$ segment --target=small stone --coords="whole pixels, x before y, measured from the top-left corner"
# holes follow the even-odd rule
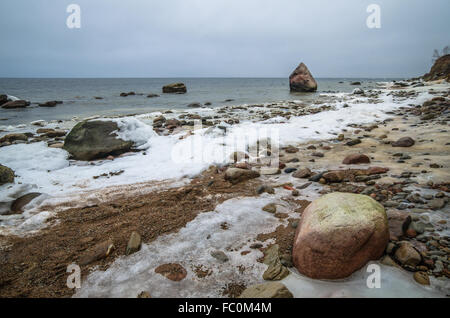
[[[251,286],[244,290],[242,294],[238,298],[293,298],[292,293],[287,289],[285,285],[279,282],[267,282],[269,283],[260,284]]]
[[[222,263],[224,263],[228,261],[229,259],[227,255],[222,251],[221,251],[215,250],[217,251],[213,251],[210,253],[212,257],[213,257]]]
[[[421,256],[417,251],[411,244],[411,243],[405,241],[400,243],[400,247],[396,250],[395,255],[396,259],[403,265],[414,266],[418,265],[421,261]]]
[[[410,147],[414,145],[415,143],[415,141],[410,137],[403,137],[392,143],[392,146],[395,147]]]
[[[168,279],[174,281],[180,281],[184,279],[187,275],[187,273],[185,269],[180,264],[168,263],[170,264],[165,264],[158,266],[155,270],[155,272],[164,276]]]
[[[310,177],[312,172],[311,171],[309,168],[303,168],[303,169],[296,171],[292,176],[296,178],[308,178]]]
[[[425,272],[415,272],[413,278],[414,276],[415,281],[422,285],[430,285],[430,282],[428,274]]]
[[[270,213],[276,213],[277,207],[276,209],[276,205],[275,203],[272,203],[268,204],[261,209],[264,211]]]
[[[134,253],[140,250],[141,246],[141,237],[137,232],[133,231],[128,242],[126,250],[126,255],[129,255]]]
[[[142,291],[142,292],[138,294],[137,298],[151,298],[150,293],[145,291]]]

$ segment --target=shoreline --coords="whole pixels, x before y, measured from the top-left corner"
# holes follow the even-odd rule
[[[290,211],[296,205],[291,200],[310,201],[327,191],[360,192],[370,188],[375,198],[384,203],[389,202],[391,210],[395,204],[391,202],[396,193],[423,192],[420,203],[409,202],[402,211],[406,211],[412,215],[414,222],[424,221],[424,216],[428,217],[428,221],[435,229],[444,228],[443,241],[449,241],[448,221],[449,205],[445,202],[442,213],[436,213],[438,220],[427,206],[441,190],[448,193],[449,179],[449,159],[448,145],[445,139],[446,121],[439,123],[438,117],[422,120],[413,113],[414,107],[405,107],[404,109],[396,108],[383,120],[378,119],[377,128],[371,121],[352,127],[346,127],[347,131],[336,132],[335,138],[319,139],[297,144],[286,145],[281,149],[283,168],[302,169],[307,168],[317,174],[327,171],[355,169],[362,170],[376,166],[390,168],[379,178],[333,182],[319,179],[315,182],[293,177],[291,172],[272,175],[263,175],[258,178],[233,185],[224,180],[223,166],[218,166],[218,170],[211,175],[209,170],[189,184],[161,191],[173,196],[187,188],[200,189],[195,198],[205,202],[204,209],[189,202],[185,211],[190,212],[186,220],[170,225],[160,222],[161,236],[143,236],[143,244],[151,246],[156,238],[162,239],[169,233],[177,233],[200,215],[206,215],[231,198],[255,198],[255,208],[265,202],[274,200],[285,205],[277,215],[256,215],[270,221],[270,227],[258,223],[254,227],[262,231],[251,236],[252,244],[258,243],[263,245],[255,249],[251,249],[249,254],[238,256],[241,252],[246,252],[249,247],[238,239],[229,243],[241,247],[236,251],[227,251],[233,264],[245,263],[242,275],[249,276],[239,281],[227,281],[233,284],[227,295],[238,296],[243,286],[257,283],[265,265],[254,261],[261,258],[268,245],[279,241],[284,254],[290,249],[281,243],[293,239],[294,230],[288,228],[298,219],[301,212]],[[115,265],[114,260],[122,260],[127,239],[133,229],[129,228],[120,230],[117,235],[114,231],[105,233],[98,232],[92,240],[87,240],[83,232],[68,231],[72,222],[81,222],[74,217],[89,210],[107,225],[113,224],[115,228],[121,229],[121,223],[127,222],[126,217],[117,211],[130,209],[128,200],[135,200],[119,191],[119,195],[123,194],[123,198],[100,202],[96,205],[70,209],[51,217],[52,221],[58,220],[58,224],[43,229],[29,237],[6,236],[2,238],[13,245],[2,244],[1,267],[10,269],[4,271],[0,280],[0,294],[8,297],[13,296],[70,296],[72,292],[65,287],[65,265],[55,264],[51,274],[38,266],[36,260],[48,257],[49,250],[34,250],[30,259],[23,255],[23,268],[11,269],[12,264],[7,260],[18,261],[5,255],[14,255],[16,243],[24,246],[23,253],[27,251],[26,247],[38,237],[47,235],[51,238],[53,230],[60,227],[62,236],[68,235],[67,241],[86,239],[75,248],[71,245],[65,246],[59,239],[50,239],[52,247],[59,246],[60,250],[54,251],[55,258],[64,257],[68,262],[75,261],[80,257],[79,253],[87,253],[98,244],[112,239],[116,248],[114,253],[83,268],[83,281],[88,283],[80,291],[80,296],[91,296],[100,295],[96,281],[104,279],[99,271],[95,276],[85,276],[92,269],[100,269],[113,268],[110,275],[120,275],[120,269]],[[137,286],[133,288],[127,285],[125,291],[128,297],[137,296],[140,291],[148,291],[152,296],[167,297],[170,293],[177,283],[166,285],[167,292]],[[367,154],[371,159],[371,165],[344,166],[341,162],[346,156],[353,153]],[[139,213],[160,200],[154,191],[138,196],[144,200],[142,207],[131,203],[131,212]],[[393,141],[405,135],[411,136],[417,143],[413,148],[395,148],[385,141]],[[258,196],[255,191],[261,183],[274,187],[275,197],[267,193]],[[201,280],[194,270],[185,265],[188,275],[182,286],[186,287],[187,282]],[[219,295],[216,273],[206,276],[215,296]],[[29,287],[24,283],[20,291],[11,290],[15,283],[23,280],[36,282],[36,287]],[[41,283],[40,279],[50,280],[45,283],[53,288],[46,293],[37,287]],[[215,272],[227,265],[220,265],[204,260]],[[393,90],[399,99],[405,98],[407,89]],[[96,221],[82,218],[84,227],[93,226]],[[345,145],[349,141],[357,139],[362,137],[362,142],[353,146]],[[293,190],[310,182],[312,184],[303,189],[297,189],[297,196],[293,196]],[[416,242],[422,249],[424,244],[415,237],[405,239]],[[433,234],[421,238],[427,243],[434,240]],[[214,183],[219,184],[216,197],[211,197],[211,190],[214,194]],[[240,270],[233,269],[230,277],[239,277]],[[448,245],[438,243],[446,253],[448,262]],[[107,208],[110,212],[105,216],[99,207]],[[415,284],[410,276],[410,284],[419,290],[420,286]],[[201,268],[197,273],[208,272],[211,268]],[[448,85],[443,87],[444,95],[448,97]],[[150,275],[151,280],[159,282],[157,275]],[[252,261],[257,268],[246,269]],[[448,285],[448,271],[439,277],[447,277],[445,281]],[[55,280],[49,279],[52,274],[58,273]],[[392,192],[393,183],[400,191]],[[406,198],[401,198],[396,207],[403,203]],[[344,133],[344,139],[340,140],[339,133]],[[418,184],[410,183],[409,179],[416,180]],[[110,296],[114,295],[114,289],[110,289]],[[153,264],[146,264],[147,268],[152,268]],[[289,275],[287,279],[292,280],[294,276]],[[432,169],[431,164],[440,166]],[[258,234],[261,239],[267,239],[258,242]],[[12,284],[8,292],[7,284]],[[428,184],[430,180],[434,181],[433,185]],[[347,172],[351,178],[353,172]],[[396,153],[403,153],[397,158]],[[282,188],[288,184],[290,188]],[[155,218],[162,218],[157,214]]]

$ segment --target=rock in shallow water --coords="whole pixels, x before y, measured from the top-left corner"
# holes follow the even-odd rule
[[[290,87],[291,92],[312,92],[317,90],[317,84],[306,65],[302,62],[294,71],[289,77]]]
[[[382,256],[389,239],[389,234],[386,214],[384,208],[379,203],[367,196],[347,193],[330,193],[312,202],[303,213],[302,218],[295,237],[293,251],[293,258],[296,268],[303,274],[312,278],[321,279],[334,279],[345,278],[365,265],[368,261],[378,259]]]
[[[162,89],[163,93],[178,93],[178,94],[187,92],[187,89],[184,83],[171,83],[173,84],[164,85]]]

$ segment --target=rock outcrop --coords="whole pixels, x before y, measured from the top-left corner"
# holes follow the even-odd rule
[[[363,267],[368,261],[378,259],[382,256],[389,239],[387,216],[383,206],[368,196],[355,194],[337,192],[325,195],[311,203],[303,213],[302,218],[296,233],[293,249],[293,259],[295,267],[303,274],[314,279],[338,279],[347,277],[357,270]]]
[[[432,81],[437,80],[444,79],[450,82],[450,54],[448,54],[443,56],[436,60],[429,73],[425,74],[422,78],[426,81]]]
[[[187,92],[187,89],[184,83],[171,83],[173,84],[164,85],[162,89],[163,93],[175,93],[182,94]]]
[[[306,65],[302,62],[294,71],[289,78],[290,88],[291,92],[313,92],[317,90],[317,84]]]
[[[118,130],[117,122],[107,121],[91,120],[93,121],[84,121],[79,123],[70,131],[65,140],[63,149],[69,152],[74,159],[81,160],[92,160],[106,157],[109,155],[119,155],[126,152],[129,152],[134,142],[121,140],[117,136],[114,132]]]

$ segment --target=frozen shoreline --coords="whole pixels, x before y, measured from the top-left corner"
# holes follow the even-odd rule
[[[152,120],[162,113],[156,113],[113,119],[119,123],[119,136],[124,139],[134,141],[143,151],[114,159],[97,161],[92,164],[69,160],[67,151],[60,149],[50,148],[43,142],[28,144],[24,143],[0,148],[0,162],[14,170],[17,176],[15,184],[1,186],[0,202],[10,202],[26,192],[39,192],[50,196],[51,202],[70,200],[71,196],[77,192],[102,189],[106,187],[195,176],[212,164],[220,165],[230,163],[230,156],[235,150],[235,140],[247,139],[249,145],[256,142],[257,135],[248,136],[247,131],[256,131],[260,133],[275,131],[279,140],[280,146],[333,138],[344,129],[352,129],[347,125],[369,123],[376,120],[380,121],[390,116],[385,113],[401,107],[407,107],[412,103],[420,104],[432,96],[426,91],[432,87],[422,87],[413,89],[421,94],[416,98],[398,98],[388,95],[392,90],[381,90],[376,104],[371,103],[374,98],[343,93],[337,94],[324,94],[325,101],[320,104],[330,106],[334,109],[304,116],[287,118],[275,115],[266,120],[252,119],[251,111],[257,110],[263,112],[272,111],[271,107],[285,111],[283,103],[252,107],[244,105],[247,110],[239,110],[240,124],[231,125],[221,122],[227,129],[226,134],[216,126],[195,131],[195,135],[179,140],[189,130],[184,130],[168,136],[158,136],[151,127]],[[21,216],[0,216],[1,223],[20,228],[20,223],[25,223],[22,229],[33,229],[34,225],[39,226],[49,215],[34,216],[32,211]],[[188,113],[203,115],[216,114],[221,109],[194,109]],[[180,115],[175,112],[171,114],[164,114],[169,119]],[[111,173],[119,176],[93,178]],[[42,198],[34,200],[45,204],[46,200]],[[431,88],[445,88],[445,85],[436,85]],[[13,131],[23,131],[23,126]],[[48,126],[55,127],[57,123]]]

